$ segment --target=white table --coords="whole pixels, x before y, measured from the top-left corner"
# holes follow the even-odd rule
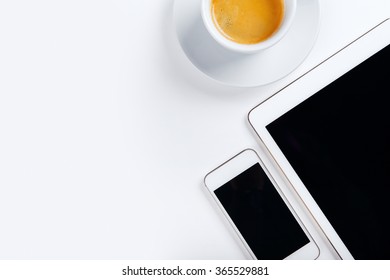
[[[138,1],[115,0],[111,1],[81,0],[54,1],[0,0],[0,259],[241,259],[246,257],[204,190],[203,178],[206,173],[244,148],[252,148],[261,153],[260,147],[246,120],[248,110],[390,15],[390,2],[386,0],[321,0],[321,25],[318,38],[313,50],[303,64],[289,76],[269,85],[247,89],[224,86],[212,81],[191,64],[178,43],[172,20],[173,0]],[[333,258],[332,253],[323,249],[321,259]]]

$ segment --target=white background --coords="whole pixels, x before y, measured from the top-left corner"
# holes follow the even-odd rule
[[[320,0],[322,17],[318,39],[310,55],[298,69],[285,78],[267,86],[246,89],[223,86],[208,78],[190,63],[178,43],[172,18],[173,0],[136,1],[132,0],[78,0],[56,1],[0,0],[0,259],[240,259],[246,257],[204,190],[203,178],[206,173],[244,148],[259,149],[259,145],[246,120],[249,110],[279,89],[390,15],[389,0]]]

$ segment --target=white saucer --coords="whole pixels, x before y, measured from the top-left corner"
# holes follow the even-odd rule
[[[289,31],[281,41],[274,46],[270,48],[255,54],[241,54],[232,52],[219,45],[211,36],[206,29],[201,18],[201,0],[176,0],[174,7],[174,23],[176,27],[179,41],[185,53],[192,63],[201,71],[211,78],[224,84],[242,87],[253,87],[268,84],[284,77],[290,73],[300,65],[310,52],[316,40],[319,28],[320,18],[320,11],[319,0],[298,0],[296,14],[294,21]]]

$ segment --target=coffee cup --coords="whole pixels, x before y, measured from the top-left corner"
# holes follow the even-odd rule
[[[222,46],[230,50],[242,53],[254,53],[263,50],[272,46],[279,42],[288,31],[292,24],[296,12],[297,0],[202,0],[201,9],[201,13],[204,24],[211,36]]]

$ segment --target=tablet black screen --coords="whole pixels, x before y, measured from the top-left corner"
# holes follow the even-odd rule
[[[355,259],[390,259],[390,105],[389,101],[390,93],[390,45],[379,52],[267,126],[268,130],[294,169]]]

